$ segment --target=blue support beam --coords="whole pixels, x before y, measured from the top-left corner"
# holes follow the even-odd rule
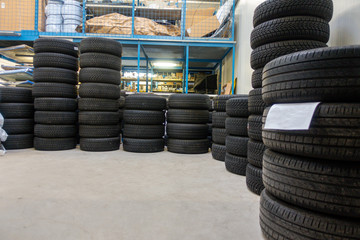
[[[235,45],[232,49],[232,76],[231,74],[232,78],[232,95],[234,95],[235,89]]]
[[[189,47],[187,44],[186,49],[186,54],[185,59],[186,57],[185,66],[185,92],[187,95],[188,91],[188,80],[189,64]]]
[[[140,60],[141,62],[140,57],[140,43],[138,43],[138,53],[137,51],[138,56],[136,57],[138,57],[137,68],[137,92],[140,92]]]
[[[39,4],[39,0],[35,0],[35,13],[34,26],[34,30],[37,31],[38,31],[38,14]]]
[[[148,92],[148,79],[149,81],[148,76],[149,72],[148,69],[149,65],[149,61],[147,59],[146,64],[146,92]]]
[[[83,0],[82,16],[82,27],[83,25],[82,29],[82,33],[85,34],[86,18],[86,4],[87,0]]]

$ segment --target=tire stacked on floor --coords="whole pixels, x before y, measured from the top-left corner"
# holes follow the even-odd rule
[[[2,128],[5,130],[8,135],[7,139],[2,145],[8,150],[33,148],[34,130],[34,107],[33,102],[32,93],[31,89],[20,88],[10,87],[0,87],[0,112],[4,119],[4,124]]]
[[[209,149],[208,130],[209,112],[210,100],[207,95],[195,94],[173,94],[169,97],[168,104],[169,108],[167,114],[167,125],[166,129],[167,135],[167,148],[169,152],[185,154],[198,154],[207,153]]]
[[[212,144],[212,119],[213,109],[214,111],[213,107],[213,103],[211,98],[210,100],[209,113],[208,129],[208,133],[209,147],[209,148],[213,147],[211,146]]]
[[[84,151],[111,151],[118,150],[120,146],[119,101],[120,95],[120,90],[119,86],[121,77],[120,75],[121,65],[122,47],[120,43],[114,40],[102,38],[86,38],[80,42],[80,71],[79,80],[81,84],[79,88],[79,123],[80,149]]]
[[[264,129],[262,134],[265,145],[270,149],[265,151],[263,162],[263,178],[266,191],[262,192],[260,220],[262,230],[267,239],[360,239],[360,190],[360,140],[360,46],[343,47],[325,48],[300,52],[281,57],[272,61],[265,66],[263,76],[263,99],[268,104],[314,102],[321,102],[315,111],[308,130],[294,130]],[[268,115],[268,108],[264,113],[264,124]]]
[[[247,159],[248,137],[247,128],[249,112],[248,111],[248,100],[247,96],[242,98],[233,98],[228,100],[226,104],[226,113],[228,117],[226,119],[225,124],[227,136],[226,137],[226,150],[225,163],[226,169],[230,172],[240,175],[245,176],[246,174],[246,168],[248,163]]]
[[[69,41],[49,38],[35,40],[34,45],[35,56],[34,57],[34,72],[33,76],[34,82],[32,94],[35,98],[34,102],[35,114],[34,118],[35,122],[34,133],[34,149],[39,150],[48,151],[67,150],[75,148],[77,143],[76,134],[77,136],[77,111],[76,113],[77,105],[76,101],[77,95],[78,73],[78,49],[77,45]]]
[[[123,151],[143,153],[148,153],[164,151],[165,119],[166,99],[155,95],[147,94],[134,94],[126,97],[125,102],[124,118],[123,139]]]
[[[123,118],[125,105],[125,96],[120,96],[119,101],[119,118],[120,132],[122,135],[123,124],[124,126],[123,122]]]

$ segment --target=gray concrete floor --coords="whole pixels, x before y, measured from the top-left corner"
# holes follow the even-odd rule
[[[42,152],[31,150],[10,151],[0,159],[0,240],[88,240],[92,239],[117,240],[202,240],[263,239],[258,222],[259,208],[259,197],[246,189],[245,177],[232,174],[226,171],[223,163],[212,159],[211,154],[197,155],[183,155],[166,152],[151,154],[137,154],[120,151],[101,153],[92,153],[76,150],[57,152]]]

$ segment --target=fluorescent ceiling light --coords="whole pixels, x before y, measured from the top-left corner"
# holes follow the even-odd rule
[[[179,66],[175,63],[171,62],[154,62],[154,63],[153,65],[157,67],[174,67]]]

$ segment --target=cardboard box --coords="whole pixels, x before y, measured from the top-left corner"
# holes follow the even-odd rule
[[[216,9],[214,8],[206,8],[204,9],[187,9],[186,12],[185,29],[189,29],[190,28],[194,25],[204,20],[209,17],[213,16],[214,13]]]
[[[187,29],[187,32],[190,37],[202,37],[216,30],[220,27],[220,24],[216,16],[211,16],[192,26],[191,28]]]
[[[35,0],[0,0],[0,31],[12,31],[31,30],[35,30]],[[45,0],[39,0],[38,23],[39,28],[37,29],[40,31],[45,31]]]

